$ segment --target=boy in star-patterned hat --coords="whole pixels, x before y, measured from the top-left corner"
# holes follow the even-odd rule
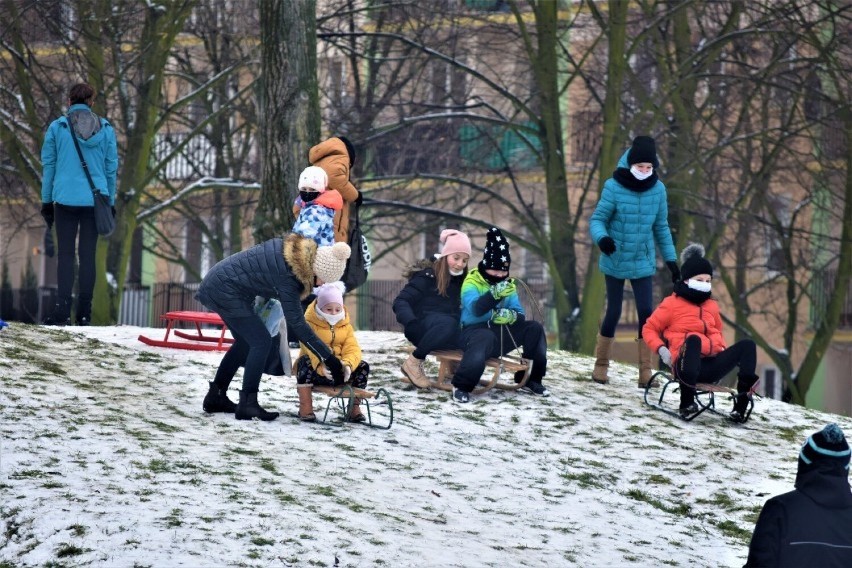
[[[461,344],[464,354],[461,362],[453,377],[453,399],[460,403],[468,402],[470,393],[480,380],[488,358],[497,357],[514,349],[516,343],[523,348],[523,357],[533,362],[529,379],[524,389],[537,395],[548,396],[548,391],[541,383],[546,370],[546,337],[541,323],[525,319],[525,314],[517,293],[514,279],[509,278],[511,259],[508,242],[497,227],[491,227],[488,232],[483,258],[474,270],[469,271],[461,289]],[[522,373],[516,379],[522,379]]]

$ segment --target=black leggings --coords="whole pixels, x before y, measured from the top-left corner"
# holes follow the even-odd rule
[[[79,272],[78,295],[80,303],[91,303],[95,282],[95,259],[98,235],[94,215],[94,207],[78,206],[67,206],[56,203],[55,208],[55,223],[57,235],[58,260],[57,271],[58,286],[57,297],[70,303],[75,277],[74,270],[75,256],[79,256]],[[77,249],[78,233],[79,231],[79,249]]]
[[[235,341],[224,355],[216,374],[214,381],[219,388],[226,390],[240,366],[245,366],[242,385],[242,391],[248,393],[258,393],[260,381],[273,340],[260,316],[253,315],[248,317],[237,317],[221,316],[231,332]]]
[[[297,384],[309,384],[317,386],[335,386],[333,380],[328,379],[324,375],[317,372],[311,365],[310,359],[307,355],[303,355],[296,361],[297,373]],[[367,385],[369,373],[369,366],[365,361],[361,361],[357,367],[353,370],[347,383],[356,388],[364,389]]]
[[[614,337],[616,327],[620,319],[622,311],[623,293],[625,280],[606,275],[605,276],[607,303],[605,315],[600,327],[600,335],[609,338]],[[638,333],[637,337],[642,338],[642,329],[647,319],[651,315],[653,307],[653,278],[649,276],[642,278],[630,280],[634,295],[638,318]]]
[[[690,335],[682,347],[682,352],[676,363],[676,374],[682,383],[681,390],[681,405],[685,406],[692,402],[695,392],[694,385],[700,380],[707,383],[715,383],[736,367],[738,367],[738,392],[744,392],[753,385],[757,378],[755,374],[756,364],[756,346],[753,340],[747,339],[741,340],[714,356],[701,357],[701,341],[698,336]]]

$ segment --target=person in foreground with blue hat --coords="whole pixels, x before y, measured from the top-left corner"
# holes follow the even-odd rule
[[[752,535],[746,567],[787,567],[818,566],[823,568],[852,566],[852,494],[849,483],[850,448],[840,427],[832,423],[807,438],[799,454],[795,490],[769,499],[763,507]]]

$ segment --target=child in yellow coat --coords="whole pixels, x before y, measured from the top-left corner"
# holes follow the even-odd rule
[[[362,358],[362,354],[342,298],[344,288],[342,282],[325,283],[318,288],[316,300],[309,305],[305,313],[305,320],[320,340],[327,345],[344,366],[344,382],[355,388],[366,388],[369,372],[369,366]],[[297,389],[299,394],[299,418],[303,421],[316,421],[313,411],[311,391],[312,386],[340,386],[331,379],[330,374],[315,354],[302,343],[299,357],[296,362]],[[360,409],[360,399],[356,398],[350,413],[349,419],[356,422],[361,422],[366,419]]]

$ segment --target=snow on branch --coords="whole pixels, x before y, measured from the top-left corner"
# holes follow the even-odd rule
[[[147,209],[141,211],[136,215],[137,221],[141,222],[147,218],[173,206],[192,192],[203,189],[218,188],[232,188],[244,190],[259,190],[261,187],[260,183],[237,180],[230,178],[218,178],[206,176],[191,183],[176,193],[171,197]]]

